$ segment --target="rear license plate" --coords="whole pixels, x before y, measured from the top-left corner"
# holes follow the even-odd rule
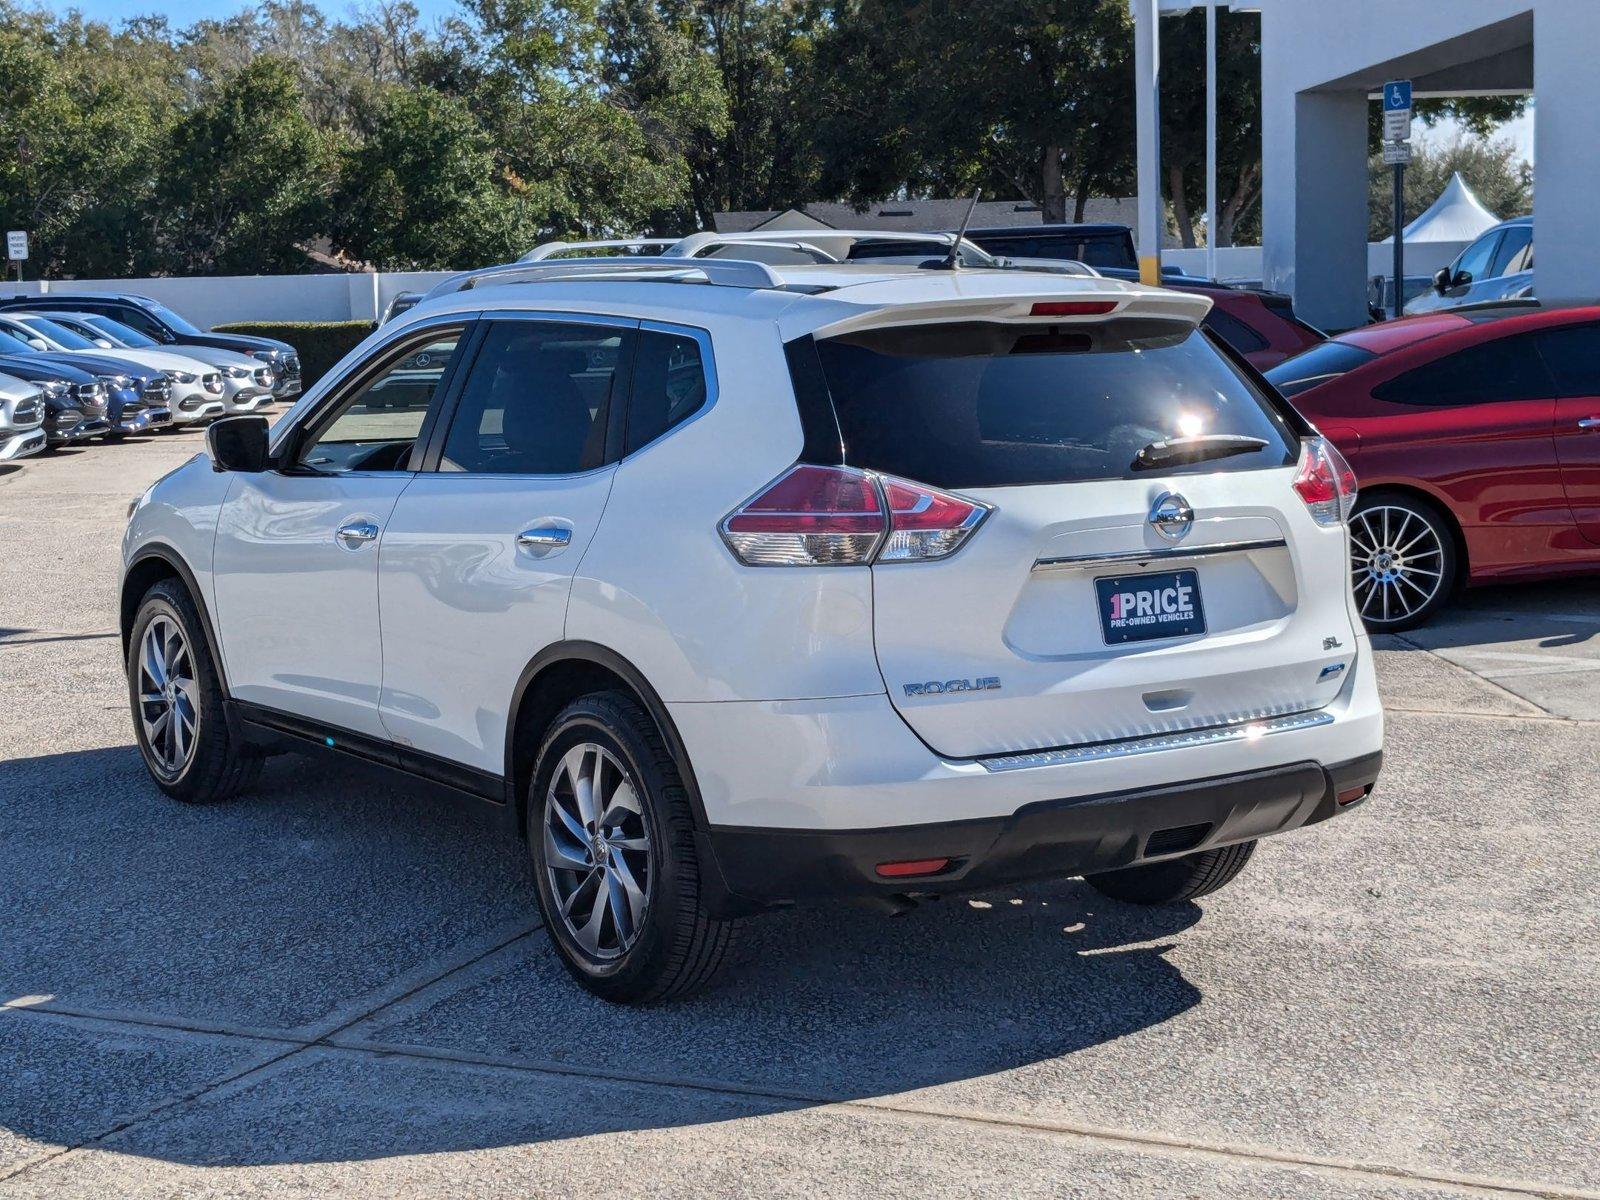
[[[1203,634],[1206,628],[1196,570],[1190,569],[1128,576],[1096,578],[1095,582],[1100,621],[1105,642],[1111,645],[1132,642]]]

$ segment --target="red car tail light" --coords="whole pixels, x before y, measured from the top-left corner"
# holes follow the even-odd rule
[[[991,510],[989,506],[905,480],[878,476],[858,469],[801,464],[792,468],[723,520],[719,528],[726,543],[740,561],[750,566],[808,566],[865,565],[875,562],[930,561],[948,556],[961,546]]]
[[[1358,487],[1354,471],[1336,448],[1324,438],[1307,438],[1303,444],[1299,468],[1292,485],[1307,506],[1314,520],[1320,525],[1335,525],[1347,519],[1355,503]]]
[[[886,477],[881,481],[890,512],[890,535],[877,557],[877,561],[925,561],[946,557],[959,548],[988,513],[988,506],[898,478]]]
[[[728,546],[744,564],[755,566],[863,565],[869,563],[889,528],[877,485],[868,473],[844,467],[824,467],[801,464],[792,468],[722,521],[721,532]]]
[[[900,877],[933,875],[943,871],[951,864],[951,858],[941,858],[887,862],[878,864],[875,869],[878,876],[891,878]]]

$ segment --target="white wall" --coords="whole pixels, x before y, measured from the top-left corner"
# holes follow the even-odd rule
[[[1467,243],[1456,241],[1406,243],[1404,269],[1407,276],[1430,275],[1451,262]],[[1264,276],[1263,248],[1259,246],[1218,247],[1217,256],[1218,277],[1223,280],[1262,280]],[[1205,249],[1164,249],[1162,257],[1164,266],[1177,266],[1187,274],[1204,275]],[[1392,246],[1382,243],[1370,243],[1367,247],[1366,277],[1381,276],[1388,278],[1392,271]]]
[[[203,328],[236,321],[320,321],[375,320],[395,295],[402,291],[425,291],[448,276],[450,272],[402,272],[394,273],[337,273],[279,276],[177,277],[51,281],[31,281],[11,286],[29,294],[51,291],[135,293],[160,301]]]

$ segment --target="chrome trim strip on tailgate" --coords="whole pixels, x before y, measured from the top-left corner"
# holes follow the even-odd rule
[[[1186,731],[1068,748],[1025,752],[977,759],[982,766],[993,772],[1104,761],[1144,754],[1255,739],[1268,735],[1326,725],[1334,721],[1333,715],[1323,711],[1314,711]]]
[[[1165,548],[1073,556],[1036,560],[1032,567],[1033,572],[1045,572],[1093,567],[1202,558],[1206,557],[1285,547],[1286,539],[1274,538],[1229,542],[1190,547]]]

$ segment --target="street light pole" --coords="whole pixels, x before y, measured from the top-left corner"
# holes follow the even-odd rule
[[[1138,207],[1138,250],[1140,277],[1145,284],[1158,285],[1161,281],[1161,247],[1163,223],[1159,139],[1159,34],[1160,0],[1132,0],[1134,15],[1137,137],[1136,146]]]

